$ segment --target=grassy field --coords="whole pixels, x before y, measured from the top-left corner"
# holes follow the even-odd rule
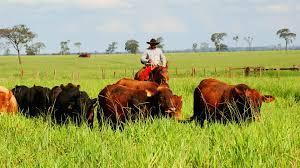
[[[192,94],[194,89],[203,78],[214,77],[232,84],[239,83],[245,83],[252,87],[256,88],[265,94],[270,94],[276,97],[276,101],[268,104],[263,104],[261,121],[242,125],[230,124],[226,125],[216,124],[202,128],[194,123],[186,124],[178,123],[169,119],[156,119],[152,121],[128,123],[123,131],[113,131],[107,125],[100,131],[95,122],[95,129],[91,130],[85,126],[79,127],[71,125],[59,127],[41,119],[29,119],[19,115],[15,116],[0,115],[0,167],[144,167],[300,167],[300,131],[299,127],[300,115],[300,72],[280,72],[279,77],[276,71],[265,73],[260,77],[254,75],[247,77],[243,77],[241,72],[233,72],[230,78],[225,69],[229,67],[257,66],[274,67],[289,67],[300,64],[300,51],[274,52],[266,52],[190,53],[166,54],[169,60],[171,78],[170,83],[171,88],[175,94],[183,96],[183,118],[192,116]],[[23,57],[25,74],[22,80],[19,76],[17,61],[17,57],[0,57],[0,84],[11,89],[17,84],[22,84],[30,86],[34,84],[51,87],[58,84],[71,82],[75,84],[80,84],[82,90],[86,90],[92,97],[96,97],[101,89],[107,85],[115,82],[122,77],[132,77],[132,73],[140,68],[139,55],[102,55],[86,59],[73,56],[57,56]],[[197,73],[195,77],[191,77],[191,68],[197,68]]]

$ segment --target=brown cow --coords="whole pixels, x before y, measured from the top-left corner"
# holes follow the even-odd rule
[[[158,85],[157,83],[148,81],[140,81],[126,78],[122,78],[124,79],[119,80],[116,84],[128,87],[132,89],[145,90],[155,93],[159,87],[162,88],[168,88],[165,90],[170,90],[168,84],[164,84]],[[175,108],[175,118],[177,119],[181,118],[182,100],[182,96],[173,95],[172,97],[171,95],[171,103]]]
[[[15,97],[12,92],[12,91],[9,90],[2,86],[0,86],[0,113],[4,112],[12,114],[14,114],[18,112],[18,105]]]
[[[254,119],[259,116],[261,106],[263,101],[267,103],[273,101],[275,98],[269,95],[263,95],[256,90],[251,88],[245,84],[229,85],[225,83],[215,79],[203,79],[194,91],[194,114],[192,118],[193,119],[199,122],[203,126],[204,120],[211,121],[216,121],[224,123],[228,121],[233,121],[237,122],[249,120]]]
[[[99,105],[101,109],[98,109],[97,115],[100,126],[103,119],[110,121],[110,122],[114,129],[118,123],[122,124],[128,120],[134,120],[139,118],[143,118],[151,116],[158,116],[160,115],[173,117],[177,117],[180,115],[176,113],[175,105],[182,106],[172,102],[173,101],[172,97],[173,95],[170,89],[166,87],[158,87],[156,91],[152,92],[148,90],[144,90],[134,89],[120,85],[115,84],[106,86],[99,94],[98,97]],[[182,97],[175,97],[178,98]]]

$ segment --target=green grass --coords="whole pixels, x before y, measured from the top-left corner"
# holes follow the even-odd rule
[[[183,109],[184,118],[192,115],[193,90],[201,80],[207,77],[215,77],[232,84],[239,83],[245,83],[265,94],[270,94],[276,97],[276,101],[268,104],[263,104],[261,121],[242,125],[230,124],[226,125],[216,124],[202,128],[194,123],[184,124],[167,119],[156,119],[152,121],[130,123],[126,124],[124,131],[113,131],[107,126],[99,130],[95,122],[95,129],[89,130],[87,126],[77,127],[72,125],[60,126],[50,125],[48,121],[40,119],[29,119],[20,115],[14,116],[0,115],[0,167],[131,167],[299,167],[300,161],[300,132],[299,128],[300,114],[300,72],[280,72],[279,77],[275,74],[265,73],[262,77],[252,76],[247,78],[236,72],[229,78],[224,69],[228,67],[259,66],[287,67],[300,63],[300,51],[291,51],[287,52],[248,52],[226,53],[167,54],[170,64],[170,71],[171,75],[170,86],[175,94],[182,95],[184,100]],[[0,84],[8,88],[13,88],[16,84],[52,86],[70,82],[81,85],[81,89],[87,91],[92,97],[96,97],[101,89],[125,76],[131,77],[132,71],[140,68],[139,55],[107,55],[93,57],[89,59],[81,59],[74,56],[63,56],[23,57],[25,74],[22,80],[18,75],[17,57],[0,57]],[[195,78],[190,76],[192,66],[199,69]],[[102,69],[105,69],[105,79],[102,79]],[[52,74],[56,68],[56,77]],[[204,77],[203,68],[207,69]],[[213,72],[217,67],[217,75]],[[116,71],[116,77],[112,73]],[[177,76],[175,71],[177,66]]]

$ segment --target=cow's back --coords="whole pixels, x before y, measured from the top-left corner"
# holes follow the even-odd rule
[[[229,93],[232,86],[229,85],[225,83],[215,79],[206,79],[202,81],[201,81],[197,88],[196,87],[195,91],[198,95],[198,96],[202,97],[207,104],[208,106],[212,106],[213,108],[218,107],[218,105],[224,101],[224,96],[225,96]],[[228,96],[230,96],[229,94]]]
[[[153,92],[157,89],[159,85],[157,83],[149,81],[142,81],[134,80],[126,78],[122,78],[124,79],[119,80],[116,84],[128,87],[132,89],[144,90],[148,90]]]

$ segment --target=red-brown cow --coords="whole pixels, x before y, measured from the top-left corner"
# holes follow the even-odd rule
[[[97,117],[100,125],[102,124],[102,119],[108,120],[112,125],[114,129],[118,123],[123,123],[129,120],[134,120],[139,118],[143,118],[151,116],[158,116],[160,115],[174,117],[178,116],[175,109],[174,103],[172,103],[172,97],[173,95],[170,89],[166,87],[158,87],[156,91],[152,92],[148,90],[133,89],[125,86],[115,84],[113,85],[108,85],[99,93],[98,97],[99,105],[101,109],[98,109]]]
[[[194,114],[192,118],[193,119],[199,122],[203,126],[204,120],[211,121],[215,121],[225,123],[228,121],[232,121],[239,122],[254,119],[259,116],[262,103],[265,102],[267,103],[273,101],[275,98],[269,95],[263,95],[256,90],[251,88],[245,84],[229,85],[225,83],[215,79],[203,79],[194,91]]]
[[[9,90],[4,87],[0,86],[0,113],[5,112],[10,114],[14,114],[18,112],[18,105],[15,97],[12,92],[12,91]]]
[[[158,91],[158,88],[166,88],[166,90],[170,90],[168,84],[164,84],[158,85],[157,83],[148,81],[140,81],[126,78],[122,78],[124,79],[119,80],[116,84],[128,87],[132,89],[145,90],[147,90],[154,93]],[[182,100],[182,96],[172,95],[170,99],[171,106],[173,106],[174,113],[175,113],[174,115],[176,119],[180,119],[181,118]],[[168,102],[167,99],[166,101]]]

